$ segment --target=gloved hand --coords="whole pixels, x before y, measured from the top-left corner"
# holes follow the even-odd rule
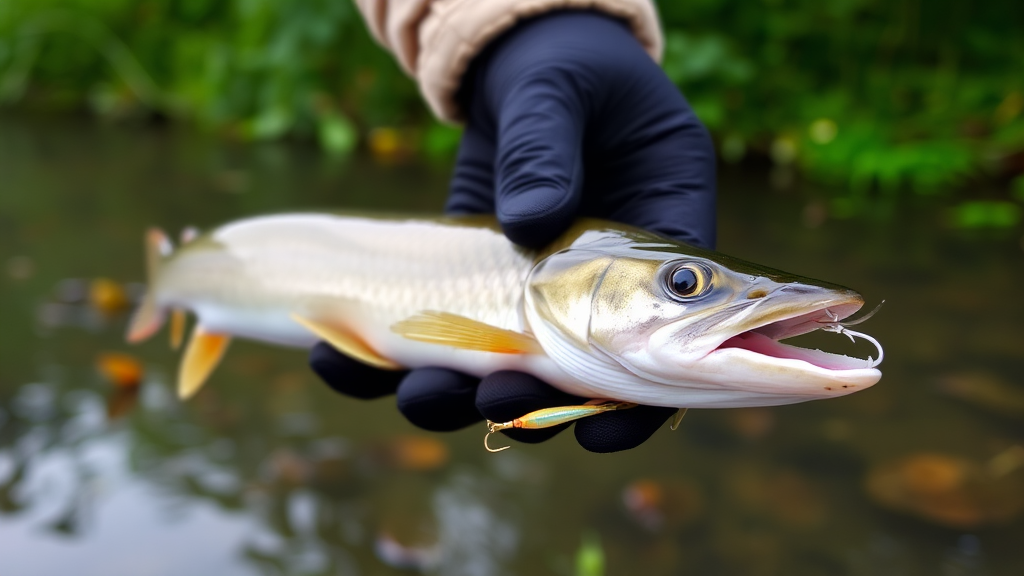
[[[596,12],[575,11],[553,13],[522,23],[492,43],[473,62],[458,96],[467,117],[446,211],[454,214],[495,213],[507,238],[525,247],[542,247],[562,233],[580,215],[600,217],[645,228],[694,245],[713,248],[715,236],[715,159],[710,137],[681,94],[620,21]],[[504,422],[544,407],[581,403],[586,400],[567,395],[528,375],[505,370],[480,380],[441,368],[418,369],[408,373],[381,372],[349,359],[322,342],[311,351],[310,366],[336,391],[365,399],[397,392],[398,408],[413,424],[434,431],[455,430],[482,419]],[[640,406],[581,419],[575,426],[576,440],[589,451],[608,452],[633,448],[648,439],[675,409]],[[569,425],[549,429],[505,431],[508,436],[524,442],[543,442]]]

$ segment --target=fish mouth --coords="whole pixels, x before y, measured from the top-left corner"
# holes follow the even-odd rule
[[[786,344],[779,341],[821,329],[850,334],[839,322],[853,314],[864,305],[863,297],[855,293],[847,293],[823,299],[817,298],[804,304],[788,303],[774,311],[770,311],[748,329],[726,339],[710,352],[709,356],[728,352],[737,353],[747,352],[763,357],[758,359],[769,363],[790,365],[794,362],[806,364],[806,368],[815,371],[841,371],[873,369],[877,362],[870,357],[866,359]]]

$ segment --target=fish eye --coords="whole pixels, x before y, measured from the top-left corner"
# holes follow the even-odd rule
[[[711,272],[705,267],[696,263],[688,263],[677,266],[668,276],[667,283],[669,291],[676,296],[688,299],[698,297],[708,290],[711,284]]]

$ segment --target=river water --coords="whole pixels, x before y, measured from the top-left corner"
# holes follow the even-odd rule
[[[310,376],[303,352],[238,341],[203,392],[186,404],[175,400],[172,387],[178,355],[168,349],[165,334],[134,348],[122,343],[127,314],[118,310],[119,286],[131,296],[143,279],[141,235],[149,225],[175,232],[189,225],[205,227],[251,214],[304,209],[374,209],[435,213],[444,201],[447,167],[331,160],[304,144],[247,145],[170,129],[101,125],[74,119],[0,117],[0,403],[0,574],[29,575],[437,574],[1004,575],[1024,575],[1024,325],[1022,232],[961,232],[945,226],[946,200],[887,202],[856,218],[829,218],[826,197],[813,190],[776,190],[765,175],[722,175],[719,250],[774,267],[851,286],[864,294],[870,306],[885,298],[881,313],[860,327],[885,344],[884,379],[872,389],[844,398],[779,408],[690,412],[675,433],[665,428],[636,450],[606,456],[584,452],[567,432],[542,445],[518,445],[498,455],[482,450],[483,424],[450,434],[425,433],[404,422],[390,398],[367,402],[336,396]],[[117,389],[96,369],[104,353],[129,353],[144,371],[137,391]],[[817,333],[804,342],[867,357],[871,346]],[[580,556],[604,559],[578,567]]]

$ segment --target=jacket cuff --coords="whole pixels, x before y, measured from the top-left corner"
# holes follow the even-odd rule
[[[442,120],[455,123],[464,118],[455,101],[455,94],[471,61],[489,42],[521,20],[556,10],[596,10],[625,21],[648,54],[658,63],[662,57],[663,41],[657,13],[652,0],[435,0],[428,5],[418,2],[419,10],[410,10],[400,19],[391,14],[384,34],[391,42],[387,42],[405,70],[414,76],[425,99],[434,114]],[[414,35],[409,27],[402,31],[396,20],[404,20],[405,25],[418,24],[418,34]]]

